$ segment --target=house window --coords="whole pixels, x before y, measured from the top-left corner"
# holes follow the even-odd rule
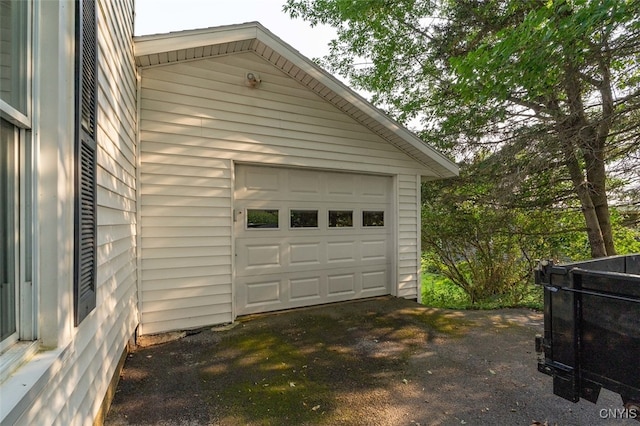
[[[318,228],[318,210],[290,210],[290,228]]]
[[[328,225],[330,228],[353,227],[353,211],[349,210],[328,210]]]
[[[276,209],[247,209],[247,229],[277,229],[279,226],[279,211]]]
[[[96,162],[97,148],[96,141],[97,123],[97,51],[96,34],[97,30],[96,13],[96,2],[91,0],[76,2],[76,78],[75,99],[76,105],[75,134],[75,202],[74,299],[75,324],[76,326],[96,307],[97,243]]]
[[[30,51],[28,47],[29,39],[29,2],[23,1],[0,0],[0,95],[2,110],[5,116],[16,118],[19,114],[25,117],[29,115],[27,110],[29,93],[28,64]]]
[[[29,99],[30,95],[30,29],[30,2],[0,1],[0,181],[0,353],[19,340],[35,340],[35,323],[33,319],[34,291],[32,283],[32,237],[33,233],[32,200],[32,189],[30,113]],[[2,369],[0,377],[5,377]]]
[[[374,211],[364,210],[362,213],[362,227],[380,227],[384,226],[384,211]]]
[[[0,337],[3,342],[11,343],[17,339],[16,306],[18,290],[18,278],[16,268],[18,249],[16,232],[18,228],[17,224],[18,200],[16,151],[17,145],[16,130],[13,125],[1,119],[0,136],[0,236],[1,240],[0,255]]]

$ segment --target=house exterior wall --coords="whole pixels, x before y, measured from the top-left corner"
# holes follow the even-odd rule
[[[0,384],[0,423],[24,425],[44,424],[84,425],[93,423],[100,409],[112,377],[138,323],[136,281],[136,75],[133,53],[133,0],[97,0],[98,39],[97,198],[98,205],[96,307],[78,326],[74,326],[73,301],[73,209],[74,73],[74,1],[50,1],[34,2],[34,41],[33,140],[36,168],[35,179],[38,196],[34,208],[38,216],[34,249],[34,284],[38,290],[36,314],[38,320],[37,337],[41,343],[39,352]]]
[[[417,298],[419,282],[419,177],[423,167],[393,146],[252,52],[235,54],[141,69],[140,130],[140,161],[141,283],[140,287],[141,335],[233,321],[234,317],[232,280],[233,274],[232,194],[235,162],[383,174],[393,176],[395,184],[395,248],[393,293],[402,297]],[[257,89],[244,84],[247,70],[258,73],[263,80]]]
[[[398,297],[420,300],[421,294],[421,225],[420,221],[421,215],[421,179],[419,175],[402,174],[398,176],[397,204],[398,230]]]

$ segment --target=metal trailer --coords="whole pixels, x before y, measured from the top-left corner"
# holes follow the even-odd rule
[[[582,398],[595,403],[602,387],[620,394],[626,408],[640,412],[640,254],[625,256],[615,256],[587,261],[557,265],[550,261],[541,261],[535,272],[536,283],[544,286],[544,336],[536,336],[536,350],[538,354],[538,370],[553,377],[553,393],[570,401],[577,402]]]

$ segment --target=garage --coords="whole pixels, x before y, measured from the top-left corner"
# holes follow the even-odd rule
[[[390,294],[392,207],[392,177],[385,176],[303,169],[241,165],[236,165],[234,197],[235,275],[236,314],[241,315]]]
[[[136,63],[141,72],[139,95],[139,198],[136,207],[140,262],[138,293],[141,335],[230,323],[242,315],[385,295],[417,300],[421,293],[421,181],[454,177],[458,172],[455,164],[258,23],[243,24],[143,37],[136,41]]]

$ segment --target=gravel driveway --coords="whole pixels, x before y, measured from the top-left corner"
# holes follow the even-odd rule
[[[622,407],[619,396],[603,390],[597,405],[583,401],[574,404],[552,395],[552,378],[537,372],[533,337],[542,331],[542,314],[528,310],[456,311],[428,308],[407,300],[387,297],[242,318],[233,327],[207,328],[190,332],[179,340],[138,349],[129,356],[105,425],[510,425],[595,425],[640,424],[633,420],[602,417]]]

